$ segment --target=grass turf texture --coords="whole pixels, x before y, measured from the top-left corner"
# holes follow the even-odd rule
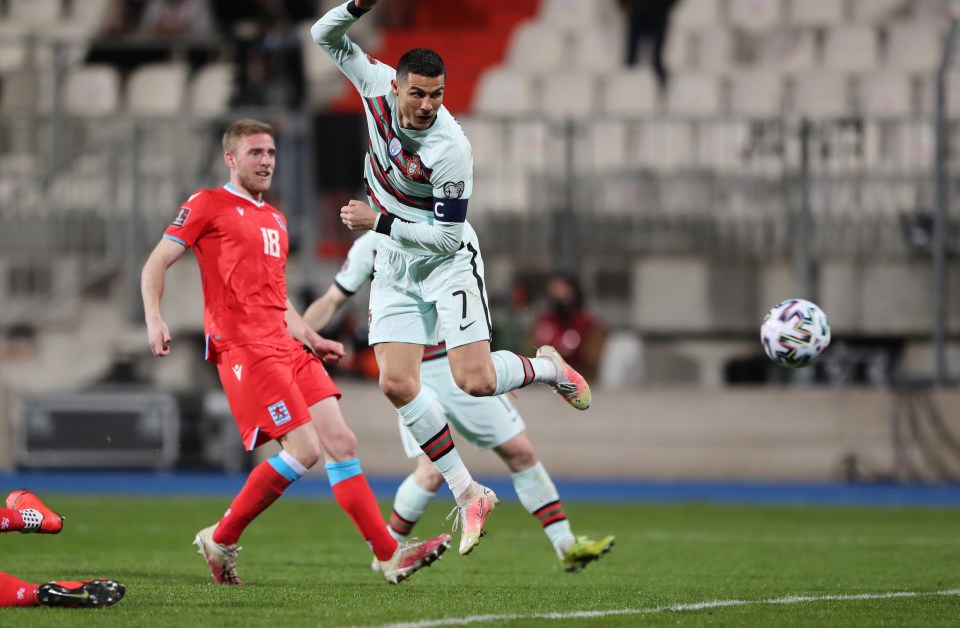
[[[926,593],[960,588],[960,509],[925,509],[723,506],[702,504],[638,505],[566,504],[575,532],[594,536],[615,533],[618,543],[607,557],[578,574],[565,574],[536,521],[515,502],[503,504],[490,519],[488,535],[471,557],[457,555],[458,534],[444,559],[395,587],[368,569],[371,555],[348,519],[332,501],[280,500],[246,530],[238,563],[244,587],[214,586],[207,569],[191,544],[195,531],[214,522],[227,505],[228,499],[42,496],[49,505],[68,516],[63,533],[57,536],[0,534],[0,569],[30,582],[110,576],[127,585],[126,599],[110,609],[0,609],[0,625],[41,627],[84,626],[369,626],[483,615],[500,616],[485,625],[546,626],[722,625],[727,626],[955,626],[960,615],[960,595],[924,595],[884,599],[822,600],[774,604],[762,601],[795,596],[849,596],[903,592]],[[422,537],[446,530],[447,503],[432,505],[416,530]],[[733,599],[750,603],[693,610],[669,610],[664,607]],[[628,613],[574,617],[568,614],[624,610]],[[533,618],[543,613],[560,613],[558,618]]]

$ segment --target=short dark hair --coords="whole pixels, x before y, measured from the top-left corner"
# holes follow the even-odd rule
[[[440,76],[446,76],[446,69],[443,60],[435,51],[424,48],[416,48],[406,52],[401,56],[396,69],[397,79],[404,81],[412,74],[432,78]]]

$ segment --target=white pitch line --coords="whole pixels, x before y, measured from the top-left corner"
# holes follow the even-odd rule
[[[786,536],[774,534],[744,535],[713,533],[676,533],[668,531],[652,530],[638,535],[639,540],[658,542],[691,542],[714,543],[763,543],[781,545],[787,544],[814,545],[834,544],[868,546],[953,546],[960,545],[960,539],[953,537],[928,537],[920,536],[896,538],[875,539],[845,536]]]
[[[644,615],[671,612],[697,611],[715,608],[762,604],[792,604],[829,601],[854,601],[937,596],[960,596],[960,588],[930,592],[895,592],[840,595],[806,596],[789,596],[780,598],[761,600],[719,600],[646,608],[615,609],[599,611],[579,611],[563,613],[554,613],[479,615],[387,624],[379,628],[430,628],[440,626],[453,626],[530,619],[562,620],[571,619],[585,619],[623,615]]]

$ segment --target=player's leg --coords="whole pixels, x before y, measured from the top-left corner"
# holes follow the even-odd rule
[[[307,399],[319,399],[310,405],[311,425],[327,460],[325,467],[336,501],[351,519],[376,556],[382,573],[388,582],[396,584],[438,559],[449,546],[451,536],[443,534],[422,542],[415,539],[401,544],[389,534],[375,497],[362,470],[356,451],[357,443],[356,436],[345,422],[337,399],[339,395],[319,361],[309,354],[298,358],[296,371],[298,385]]]
[[[545,467],[536,459],[532,444],[525,431],[494,448],[496,452],[510,469],[515,490],[521,503],[538,521],[551,542],[566,571],[571,572],[580,571],[587,565],[609,551],[614,542],[614,536],[608,536],[596,541],[584,536],[574,537],[557,489]]]
[[[25,490],[17,490],[10,493],[6,498],[5,502],[6,508],[0,508],[0,532],[15,531],[26,533],[57,534],[62,530],[64,518],[44,504],[35,494]]]
[[[416,465],[414,471],[408,475],[398,488],[395,496],[388,528],[389,533],[396,539],[400,541],[406,540],[411,536],[412,530],[425,511],[427,506],[443,483],[443,477],[432,462],[422,453],[416,459]]]
[[[337,399],[330,397],[313,404],[310,409],[313,419],[312,424],[326,455],[325,467],[336,501],[352,520],[379,560],[384,561],[390,559],[397,547],[397,541],[387,532],[381,512],[356,455],[356,437],[345,423]]]
[[[210,567],[214,580],[221,584],[242,584],[236,570],[238,542],[243,531],[254,519],[279,498],[287,487],[304,475],[321,457],[320,441],[310,424],[311,420],[309,409],[293,379],[294,350],[304,352],[300,345],[292,344],[291,352],[284,354],[275,349],[252,346],[228,350],[220,356],[218,371],[232,411],[246,447],[250,450],[270,440],[278,440],[283,450],[255,467],[219,522],[198,532],[193,542]]]
[[[6,573],[0,572],[0,608],[9,607],[17,607],[38,606],[37,591],[40,585],[26,582]]]
[[[454,257],[431,274],[423,291],[435,299],[441,338],[445,339],[454,380],[461,389],[473,396],[499,395],[538,382],[548,385],[574,407],[583,411],[590,406],[590,389],[585,379],[567,364],[552,347],[545,346],[538,349],[536,357],[530,358],[507,351],[498,351],[491,354],[489,343],[492,333],[488,302],[483,279],[483,261],[473,236],[464,235],[465,244]]]

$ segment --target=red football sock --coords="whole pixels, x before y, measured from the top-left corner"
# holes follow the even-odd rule
[[[268,461],[263,461],[251,472],[244,486],[235,498],[213,534],[213,541],[226,545],[235,544],[248,524],[281,496],[283,492],[292,482],[276,471]]]
[[[364,538],[372,548],[378,560],[387,560],[392,557],[399,543],[389,533],[374,495],[363,474],[358,474],[331,485],[334,495],[339,505],[350,517]]]
[[[21,514],[16,510],[0,507],[0,532],[18,531],[23,529],[25,525]]]
[[[0,607],[20,607],[35,606],[39,605],[37,598],[37,592],[39,585],[28,583],[3,572],[0,572]]]

